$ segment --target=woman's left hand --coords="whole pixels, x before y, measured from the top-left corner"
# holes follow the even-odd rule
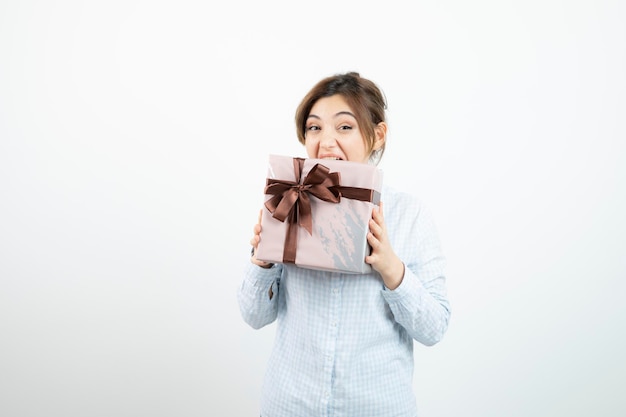
[[[404,270],[405,266],[395,253],[389,240],[383,214],[383,203],[380,202],[378,208],[373,209],[371,218],[369,224],[370,231],[367,236],[368,243],[371,247],[371,251],[370,255],[365,257],[365,262],[371,265],[381,275],[385,285],[388,289],[393,290],[399,286],[404,276]]]

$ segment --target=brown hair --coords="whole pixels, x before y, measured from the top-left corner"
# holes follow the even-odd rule
[[[385,111],[387,107],[386,100],[382,92],[376,84],[369,80],[360,76],[358,72],[349,72],[342,74],[338,74],[324,78],[313,87],[302,100],[296,110],[295,119],[298,140],[303,144],[305,143],[306,127],[306,121],[314,104],[320,99],[338,94],[342,96],[354,112],[359,128],[362,132],[368,151],[368,155],[372,153],[376,137],[375,128],[381,122],[385,122]],[[375,163],[381,158],[384,151],[385,142],[376,154]]]

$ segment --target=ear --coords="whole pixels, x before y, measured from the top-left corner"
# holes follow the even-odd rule
[[[372,150],[377,150],[381,148],[384,144],[386,140],[387,130],[387,124],[384,122],[379,122],[375,128],[375,139]]]

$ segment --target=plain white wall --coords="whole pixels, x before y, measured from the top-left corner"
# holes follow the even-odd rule
[[[415,388],[422,416],[623,416],[626,411],[625,387],[626,265],[626,126],[626,5],[618,1],[421,1],[401,6],[392,1],[241,2],[171,1],[18,1],[0,2],[0,416],[257,416],[261,379],[273,339],[274,327],[253,331],[240,318],[235,294],[249,251],[248,239],[261,201],[267,154],[305,155],[295,138],[292,115],[301,97],[319,78],[352,69],[377,82],[389,98],[389,147],[381,165],[387,182],[418,194],[433,210],[448,259],[448,284],[453,313],[448,335],[436,347],[416,347]]]

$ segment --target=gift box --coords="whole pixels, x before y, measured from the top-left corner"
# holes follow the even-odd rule
[[[306,268],[347,273],[367,273],[373,269],[364,260],[371,250],[366,240],[373,208],[379,203],[382,184],[382,171],[373,165],[357,162],[270,155],[265,190],[265,202],[262,213],[260,242],[257,249],[257,259],[272,263],[290,263]]]

